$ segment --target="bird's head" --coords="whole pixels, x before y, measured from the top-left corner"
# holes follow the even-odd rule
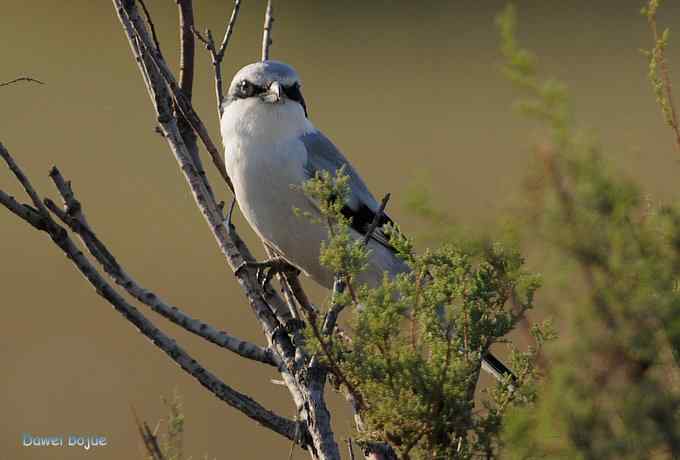
[[[240,101],[252,101],[256,104],[299,104],[306,118],[307,114],[307,108],[301,92],[301,84],[297,72],[289,65],[278,61],[268,60],[247,65],[237,72],[232,81],[224,101],[225,107]]]

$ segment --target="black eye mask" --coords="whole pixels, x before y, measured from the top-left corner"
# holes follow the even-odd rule
[[[260,86],[255,85],[250,82],[246,80],[244,80],[239,83],[238,88],[238,92],[237,90],[236,96],[240,98],[246,98],[255,96],[263,93],[267,90]]]
[[[237,98],[243,99],[257,96],[266,92],[266,88],[254,84],[246,80],[242,80],[239,84],[234,96]],[[287,86],[282,86],[282,89],[288,99],[299,103],[303,108],[306,118],[308,115],[306,104],[300,90],[300,84],[295,83]]]
[[[283,91],[289,99],[300,103],[304,110],[306,118],[308,116],[307,107],[301,92],[300,89],[300,84],[296,83],[288,86],[283,86]]]

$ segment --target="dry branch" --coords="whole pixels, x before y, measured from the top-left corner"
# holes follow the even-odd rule
[[[18,82],[23,82],[21,81],[36,83],[42,85],[46,84],[45,83],[41,81],[31,77],[27,76],[21,76],[9,81],[4,82],[0,82],[0,87],[7,86],[14,84]]]
[[[264,61],[269,60],[270,48],[273,42],[272,37],[272,32],[274,19],[273,14],[272,0],[268,0],[265,16],[264,25],[262,47],[262,56],[261,60]]]
[[[26,222],[40,230],[45,231],[95,289],[98,294],[106,300],[156,346],[162,350],[186,372],[217,397],[255,421],[291,440],[295,439],[297,423],[273,413],[262,406],[251,398],[233,389],[204,368],[171,338],[159,329],[116,291],[103,277],[91,263],[70,237],[67,230],[59,225],[53,218],[28,179],[4,146],[0,143],[0,155],[23,187],[35,207],[27,216]],[[16,200],[10,199],[8,209],[23,219],[23,213],[18,211]],[[0,191],[0,197],[7,197],[6,193]],[[28,210],[28,205],[18,205]],[[3,199],[1,204],[6,205],[7,201]]]
[[[215,92],[217,103],[218,113],[218,117],[222,117],[223,109],[222,105],[224,100],[222,72],[222,63],[226,48],[233,32],[240,9],[241,0],[235,0],[234,7],[228,23],[226,27],[225,34],[219,49],[216,49],[216,45],[211,32],[208,28],[206,31],[205,36],[196,30],[194,32],[199,40],[205,45],[211,56],[211,62],[213,67],[215,82]]]
[[[126,18],[125,30],[134,34],[130,39],[135,41],[134,46],[140,45],[140,49],[136,52],[145,56],[158,72],[157,78],[149,82],[155,90],[159,89],[157,85],[161,84],[160,80],[165,87],[179,111],[204,144],[210,155],[214,164],[232,192],[233,187],[220,152],[209,136],[207,129],[180,88],[178,83],[162,56],[151,44],[143,24],[135,8],[133,16]],[[150,75],[151,71],[150,66],[145,65],[143,70],[146,75]],[[210,190],[207,180],[202,180],[202,186]],[[164,119],[159,112],[159,123],[163,124]],[[171,113],[164,113],[165,116]]]
[[[237,338],[230,335],[223,331],[219,331],[210,325],[199,320],[194,319],[175,306],[170,305],[155,293],[143,287],[124,270],[110,251],[99,239],[86,220],[81,204],[75,197],[70,182],[65,180],[55,166],[50,172],[50,176],[63,199],[63,211],[51,200],[46,198],[45,203],[48,209],[52,212],[75,233],[79,236],[91,254],[104,270],[117,284],[121,286],[133,297],[149,307],[155,312],[192,333],[245,358],[257,361],[277,367],[281,365],[280,360],[271,350]]]
[[[252,258],[233,228],[224,225],[220,208],[207,190],[207,179],[198,175],[194,165],[178,131],[176,118],[169,109],[170,101],[174,101],[213,156],[215,165],[219,165],[221,159],[204,126],[187,100],[178,90],[176,81],[161,56],[155,53],[150,37],[133,1],[129,0],[113,0],[117,12],[158,115],[159,127],[170,147],[190,187],[197,204],[233,271]],[[284,301],[274,292],[263,289],[258,283],[253,269],[238,270],[235,275],[264,331],[270,346],[280,357],[284,365],[279,371],[298,408],[298,416],[304,426],[301,444],[314,459],[340,459],[339,453],[330,424],[330,415],[325,404],[323,391],[325,380],[325,372],[312,372],[302,367],[308,360],[305,351],[293,344],[287,330],[274,313],[286,308]]]
[[[198,37],[210,51],[215,74],[216,94],[220,116],[223,96],[221,64],[239,13],[240,0],[236,0],[223,39],[218,49],[209,30],[204,37],[195,31],[192,0],[178,0],[181,49],[179,78],[175,78],[163,56],[150,12],[140,0],[145,18],[140,15],[136,0],[112,0],[114,6],[157,115],[158,130],[166,140],[182,172],[197,205],[264,332],[269,347],[264,348],[238,339],[190,317],[135,281],[122,267],[89,225],[68,181],[54,168],[50,174],[65,203],[63,209],[50,200],[42,201],[7,151],[0,145],[0,154],[30,197],[32,204],[23,204],[0,190],[0,204],[37,229],[46,232],[94,287],[99,294],[183,369],[219,398],[262,425],[300,445],[314,460],[340,460],[340,454],[332,429],[324,394],[327,371],[316,356],[311,358],[304,348],[304,336],[299,332],[298,303],[319,336],[316,312],[296,277],[289,274],[282,280],[286,301],[272,287],[259,285],[256,271],[248,266],[255,260],[232,225],[224,225],[223,204],[218,204],[198,156],[198,138],[203,143],[222,177],[233,192],[220,150],[211,139],[205,126],[191,104],[194,75],[194,37]],[[247,396],[234,390],[204,368],[142,314],[111,285],[72,240],[67,228],[79,236],[89,252],[109,276],[133,297],[153,310],[195,334],[247,358],[276,366],[296,405],[298,422],[274,414]],[[266,8],[261,59],[269,59],[273,19],[271,0]],[[363,405],[358,394],[345,382],[357,411],[357,427],[362,428],[358,411]],[[323,326],[331,335],[336,318],[330,323],[327,318]],[[63,227],[52,218],[53,214],[68,227]],[[385,199],[377,219],[386,205]],[[341,375],[336,367],[333,372]]]

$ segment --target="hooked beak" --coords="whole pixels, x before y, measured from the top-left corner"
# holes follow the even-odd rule
[[[268,89],[264,94],[262,98],[265,101],[271,103],[278,103],[283,101],[282,96],[283,92],[281,86],[279,82],[275,81],[270,85]]]

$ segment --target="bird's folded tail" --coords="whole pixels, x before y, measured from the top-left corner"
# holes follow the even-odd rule
[[[502,381],[508,376],[510,376],[511,381],[514,385],[517,380],[515,374],[498,359],[491,353],[487,353],[482,361],[482,369],[483,369],[494,377],[497,381]]]

